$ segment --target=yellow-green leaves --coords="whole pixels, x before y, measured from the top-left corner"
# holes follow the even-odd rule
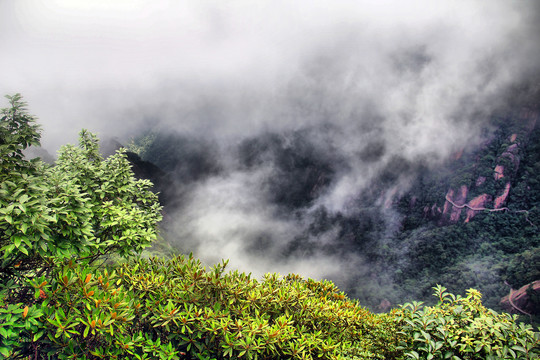
[[[144,300],[137,312],[149,329],[159,337],[165,336],[183,352],[190,354],[192,358],[235,358],[258,359],[307,358],[336,359],[356,356],[367,359],[376,358],[375,349],[382,354],[390,353],[393,348],[391,336],[384,336],[380,340],[375,333],[372,339],[365,335],[372,331],[383,333],[382,326],[389,326],[388,333],[393,332],[391,322],[380,321],[383,317],[376,316],[349,299],[330,282],[317,282],[292,275],[282,278],[275,274],[269,274],[260,282],[243,273],[235,271],[225,272],[225,262],[207,270],[192,255],[175,257],[169,260],[157,259],[142,259],[130,264],[124,264],[119,271],[124,286],[137,294],[136,298]],[[375,344],[375,337],[382,342]]]
[[[486,308],[481,304],[481,293],[474,289],[468,289],[466,297],[457,296],[447,292],[443,286],[436,286],[434,295],[439,299],[439,303],[432,307],[423,307],[417,303],[403,305],[398,313],[398,319],[403,337],[400,346],[410,358],[454,359],[535,359],[540,355],[540,341],[536,339],[531,327],[521,324],[517,324],[516,319],[507,314],[499,314],[492,310]]]

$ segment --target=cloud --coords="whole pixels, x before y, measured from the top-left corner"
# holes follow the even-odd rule
[[[538,8],[536,1],[378,1],[249,1],[97,0],[5,0],[0,3],[0,93],[21,92],[44,126],[43,145],[54,150],[67,141],[74,142],[81,127],[126,140],[148,129],[207,138],[220,149],[221,170],[192,184],[176,216],[178,237],[210,262],[227,256],[235,266],[265,272],[280,268],[316,276],[345,272],[343,263],[316,251],[309,257],[292,261],[279,255],[295,239],[305,236],[314,220],[312,213],[322,206],[332,214],[356,214],[360,194],[390,167],[401,171],[387,174],[393,180],[384,196],[406,190],[416,167],[437,164],[468,143],[479,142],[479,131],[492,111],[503,105],[512,87],[538,75],[540,54]],[[238,165],[237,144],[269,134],[283,137],[278,146],[284,152],[302,148],[291,139],[308,128],[303,138],[317,156],[334,165],[310,203],[295,212],[286,211],[272,200],[268,181],[287,174],[272,155],[252,169]],[[339,225],[308,239],[318,248],[340,237]],[[347,263],[360,267],[360,259],[351,259]]]
[[[363,115],[369,107],[387,120],[383,128],[389,135],[407,140],[394,142],[412,155],[432,150],[433,139],[441,131],[455,133],[457,120],[451,118],[466,98],[470,107],[482,106],[507,85],[527,74],[537,64],[529,57],[539,55],[534,33],[536,26],[529,14],[534,2],[509,3],[505,1],[413,2],[386,1],[370,2],[323,1],[311,2],[264,1],[260,2],[172,1],[69,1],[7,0],[2,3],[2,44],[5,51],[0,61],[3,71],[1,90],[23,92],[46,125],[45,142],[60,143],[58,127],[67,124],[74,127],[87,126],[105,132],[136,128],[149,116],[180,126],[228,134],[267,128],[299,126],[298,123],[329,121],[357,128],[357,122],[368,122]],[[444,149],[457,139],[443,140]]]

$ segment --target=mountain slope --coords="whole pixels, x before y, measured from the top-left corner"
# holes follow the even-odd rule
[[[182,251],[195,253],[204,259],[208,255],[230,258],[227,248],[235,249],[234,256],[245,262],[261,262],[276,265],[299,264],[309,271],[321,263],[317,276],[331,279],[352,296],[374,309],[384,310],[395,304],[414,299],[429,299],[432,287],[439,282],[458,294],[473,286],[483,292],[488,307],[499,308],[499,300],[509,293],[511,287],[517,288],[540,278],[537,262],[530,262],[540,245],[540,127],[540,113],[537,103],[529,102],[508,107],[492,116],[482,132],[482,142],[469,144],[445,161],[437,164],[410,160],[396,155],[386,160],[384,144],[375,142],[366,145],[361,152],[350,155],[333,141],[334,127],[300,129],[292,132],[262,134],[242,139],[235,146],[223,147],[209,140],[171,133],[154,133],[136,140],[133,149],[138,149],[142,160],[159,165],[170,181],[156,184],[165,197],[167,217],[163,226],[165,237]],[[324,201],[351,169],[359,164],[366,167],[368,183],[350,195],[343,208],[333,209]],[[212,227],[226,230],[221,234],[222,240],[208,235]]]

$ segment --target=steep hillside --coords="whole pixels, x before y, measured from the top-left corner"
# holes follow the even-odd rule
[[[461,152],[440,171],[421,174],[409,193],[397,202],[398,209],[403,216],[402,231],[396,238],[395,247],[407,247],[405,254],[411,260],[396,279],[401,283],[409,283],[408,289],[414,292],[422,291],[422,285],[427,286],[433,281],[444,283],[454,290],[460,291],[467,287],[474,287],[482,289],[490,306],[497,307],[498,299],[512,288],[517,288],[540,278],[539,265],[528,254],[538,252],[540,241],[538,229],[540,222],[539,200],[540,132],[538,128],[539,113],[537,109],[525,108],[505,114],[493,119],[494,129],[481,147],[468,151]]]
[[[130,147],[141,156],[131,155],[138,170],[143,163],[148,171],[157,163],[158,178],[168,181],[155,181],[158,190],[164,194],[166,219],[163,228],[166,239],[184,253],[193,251],[204,259],[204,251],[216,251],[215,256],[230,257],[224,248],[234,245],[236,253],[278,264],[296,262],[316,263],[321,258],[331,259],[338,267],[320,275],[334,281],[350,295],[375,310],[385,310],[396,304],[413,299],[429,299],[432,287],[439,282],[458,294],[473,286],[482,292],[489,307],[500,309],[500,299],[515,289],[540,278],[538,262],[540,207],[540,113],[533,101],[527,106],[513,106],[497,113],[483,129],[482,141],[465,146],[444,162],[434,165],[422,161],[412,162],[397,156],[385,160],[385,145],[374,142],[366,145],[362,152],[354,155],[363,164],[384,164],[369,167],[371,182],[363,187],[338,210],[332,209],[324,201],[346,169],[352,167],[351,157],[321,133],[319,128],[307,128],[288,133],[268,133],[240,140],[235,148],[223,148],[211,141],[180,134],[151,133],[136,140]],[[223,211],[214,215],[226,221],[230,216],[232,236],[215,246],[209,239],[201,239],[186,220],[199,221],[192,212],[200,205],[196,201],[208,201],[209,205],[200,211],[213,213],[215,207]],[[235,208],[252,206],[268,209],[269,220],[288,224],[292,230],[281,234],[279,226],[267,228],[261,225],[237,223]],[[225,186],[238,177],[246,177],[243,190],[249,187],[251,200]],[[212,192],[200,192],[215,183],[222,184]],[[323,133],[332,133],[335,129],[327,124]],[[141,176],[156,177],[148,172],[140,172]],[[249,218],[250,212],[239,214]]]

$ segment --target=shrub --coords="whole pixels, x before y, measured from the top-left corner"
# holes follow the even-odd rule
[[[18,331],[16,336],[9,335],[11,349],[3,351],[16,359],[39,353],[39,358],[76,359],[104,358],[215,359],[241,358],[252,359],[379,359],[392,358],[396,353],[396,331],[391,314],[375,315],[349,299],[330,282],[319,282],[293,275],[282,278],[275,274],[269,274],[260,282],[243,273],[235,272],[224,273],[226,262],[207,270],[194,257],[181,255],[168,260],[154,258],[134,260],[111,269],[97,270],[72,264],[58,269],[49,282],[43,277],[30,281],[36,300],[33,304],[15,306],[7,309],[13,320],[2,324]]]
[[[466,297],[457,296],[446,292],[446,287],[436,286],[434,295],[439,299],[438,305],[431,307],[425,307],[416,302],[405,304],[400,308],[397,318],[400,323],[401,333],[404,337],[400,344],[400,349],[404,350],[408,358],[415,359],[449,359],[453,360],[466,359],[537,359],[540,355],[540,338],[538,333],[534,333],[530,325],[516,323],[517,316],[512,317],[508,314],[500,314],[481,305],[481,294],[473,289],[468,290]]]

